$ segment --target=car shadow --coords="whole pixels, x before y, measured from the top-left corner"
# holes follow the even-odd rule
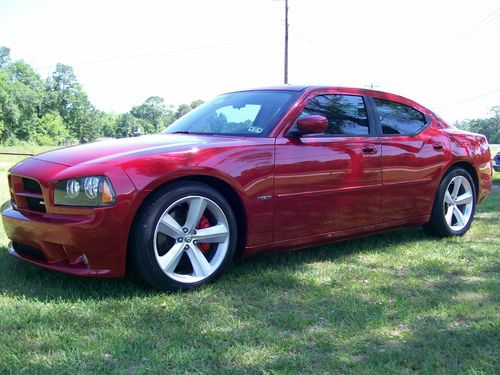
[[[151,296],[165,294],[150,287],[129,272],[124,278],[114,279],[84,278],[51,271],[20,261],[9,256],[5,247],[0,247],[0,293],[7,296],[30,298],[45,302],[56,301],[71,301],[115,299],[124,297]],[[257,255],[234,262],[222,278],[229,279],[231,283],[246,283],[246,276],[250,275],[258,278],[258,274],[277,268],[294,271],[313,263],[325,261],[338,261],[354,253],[372,252],[384,252],[387,246],[401,244],[408,241],[415,242],[429,240],[428,236],[419,228],[408,228],[386,233],[315,247],[292,251]]]

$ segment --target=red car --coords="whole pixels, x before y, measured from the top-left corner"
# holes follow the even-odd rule
[[[392,94],[355,88],[283,86],[224,94],[190,112],[159,134],[70,147],[37,155],[21,162],[11,169],[8,178],[12,200],[3,207],[2,217],[7,235],[12,241],[8,250],[13,256],[46,268],[82,276],[118,277],[124,275],[127,264],[154,287],[167,290],[188,289],[208,283],[220,275],[234,257],[285,249],[297,249],[407,226],[423,226],[426,232],[438,236],[462,235],[470,228],[476,205],[488,195],[491,188],[492,169],[489,148],[484,136],[459,130],[447,124],[431,111],[412,101]]]

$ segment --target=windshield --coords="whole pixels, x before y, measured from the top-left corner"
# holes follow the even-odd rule
[[[300,94],[300,92],[288,91],[268,91],[252,91],[231,93],[222,95],[196,108],[170,125],[163,133],[210,134],[250,136],[267,136],[290,106]]]

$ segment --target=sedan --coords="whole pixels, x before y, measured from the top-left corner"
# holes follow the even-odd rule
[[[493,167],[496,172],[500,172],[500,152],[497,152],[497,153],[493,159],[492,161]]]
[[[11,198],[1,209],[6,234],[12,240],[7,249],[12,256],[49,269],[82,276],[121,277],[129,267],[153,287],[163,290],[183,290],[198,287],[216,279],[235,258],[265,252],[304,248],[408,226],[422,226],[428,234],[441,237],[463,235],[470,227],[476,207],[489,194],[492,184],[491,156],[486,138],[481,135],[458,130],[424,107],[404,97],[378,91],[351,88],[285,85],[223,94],[197,108],[175,122],[160,134],[81,145],[43,153],[20,162],[10,170],[8,176]]]

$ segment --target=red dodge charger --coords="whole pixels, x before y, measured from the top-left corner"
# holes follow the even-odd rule
[[[302,248],[411,225],[421,225],[431,236],[463,235],[470,228],[476,205],[487,196],[491,188],[492,169],[488,143],[484,136],[458,130],[446,123],[431,111],[408,99],[383,92],[352,88],[283,86],[227,93],[205,103],[177,121],[160,134],[81,145],[48,152],[27,159],[12,167],[8,176],[11,198],[2,208],[3,224],[11,242],[8,248],[11,255],[46,268],[82,276],[116,277],[124,275],[127,264],[154,287],[166,290],[188,289],[208,283],[220,275],[236,256],[247,256],[261,252]]]

